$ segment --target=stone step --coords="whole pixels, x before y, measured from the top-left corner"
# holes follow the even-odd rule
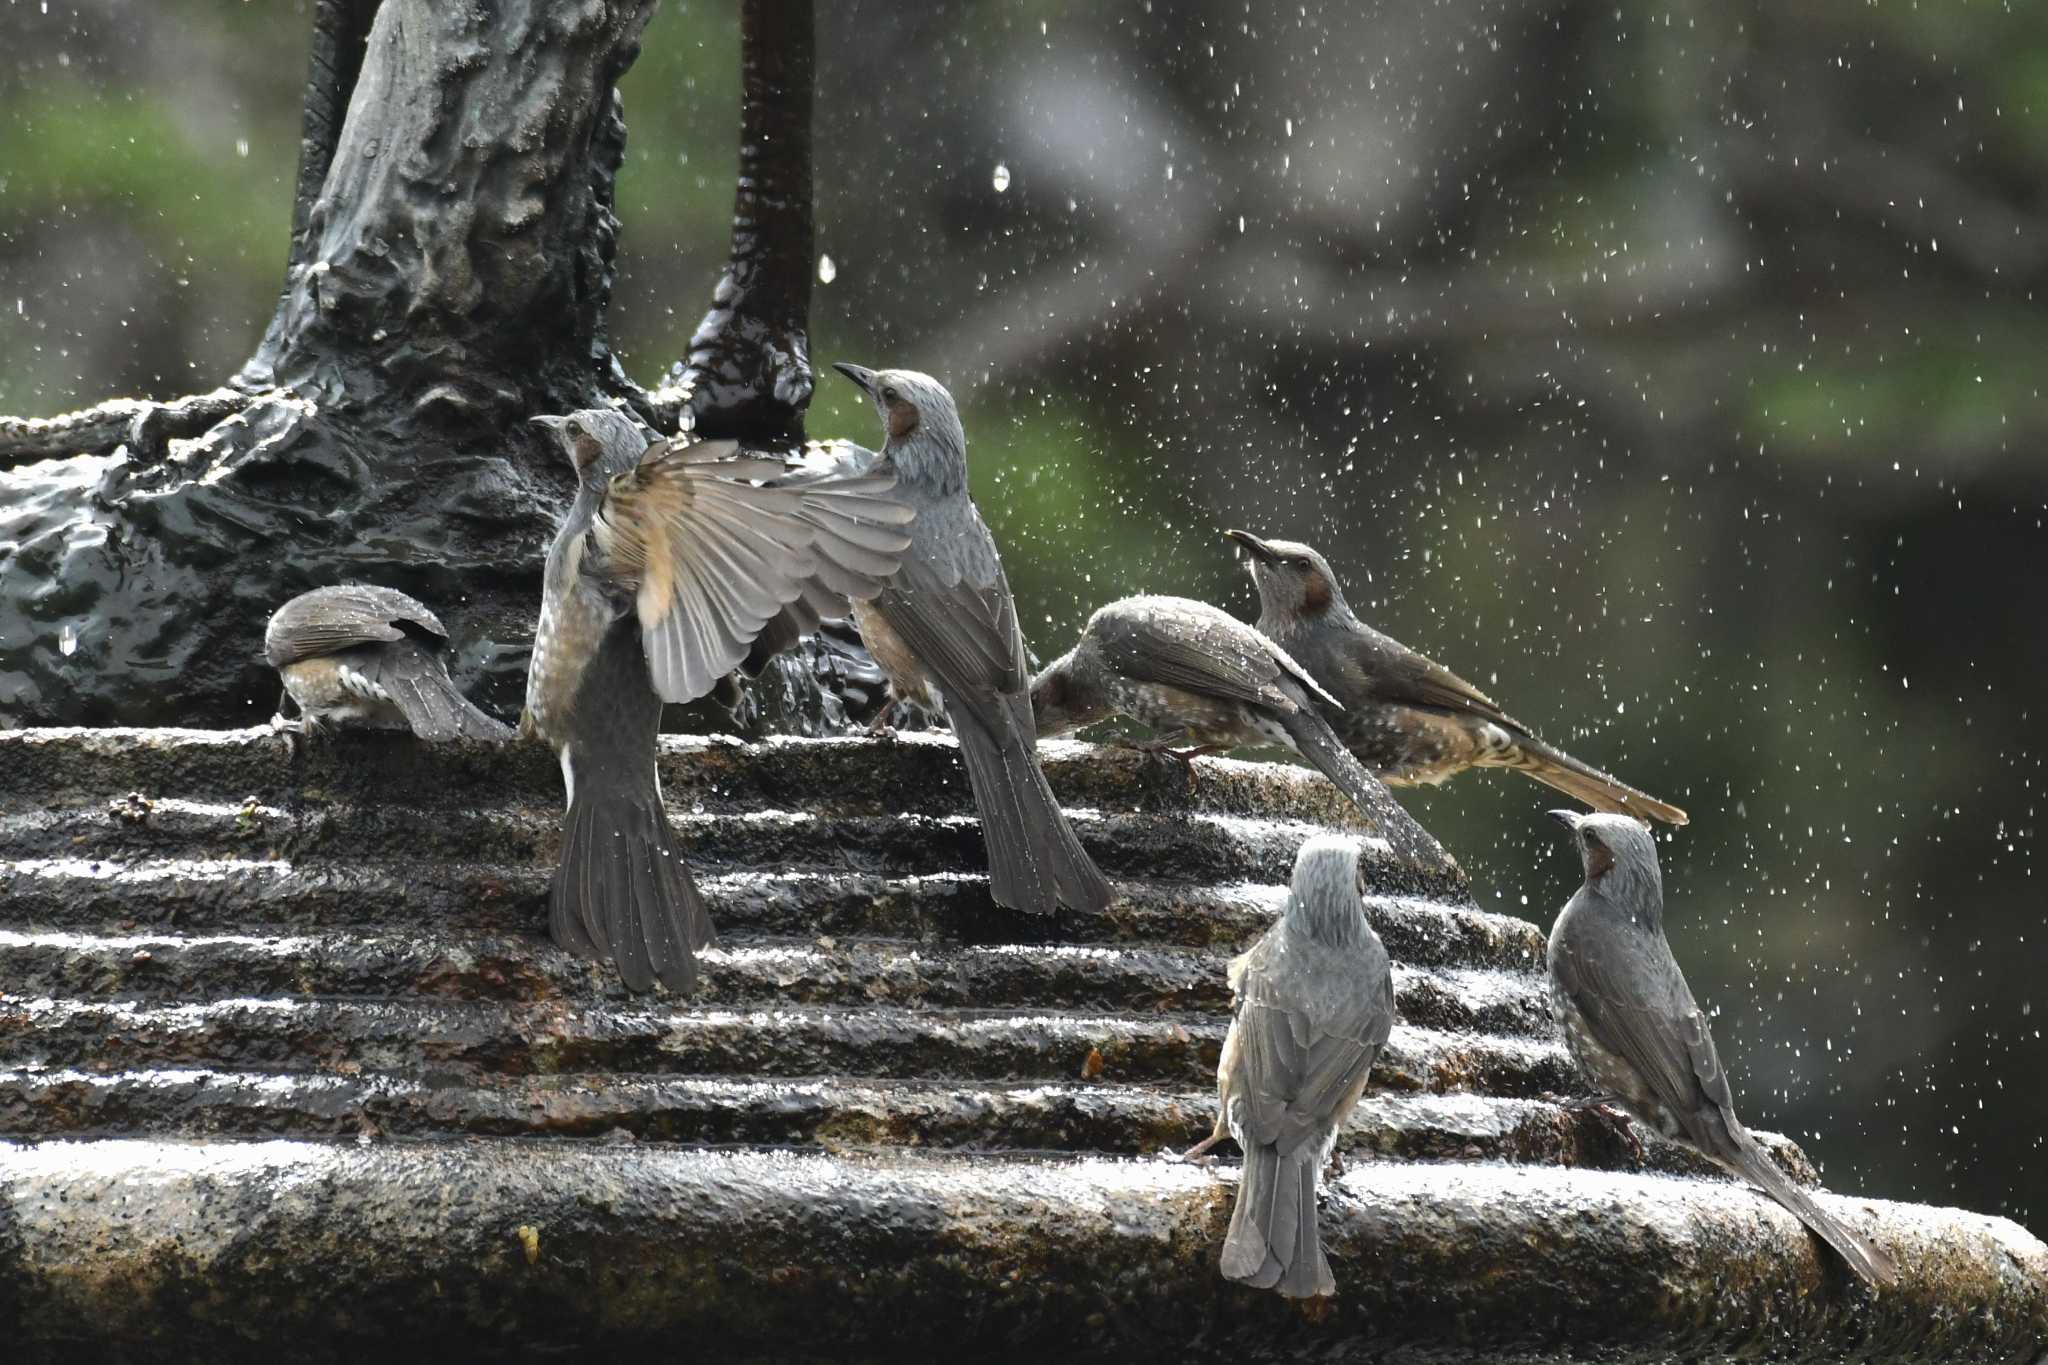
[[[503,804],[559,809],[563,794],[557,760],[542,744],[465,741],[428,746],[399,734],[334,732],[306,741],[259,727],[240,731],[153,729],[51,729],[0,731],[0,801],[39,805],[133,792],[142,796],[313,805],[361,802],[432,808]],[[676,807],[718,810],[807,809],[843,814],[946,814],[971,809],[971,795],[951,735],[932,731],[886,739],[775,737],[748,744],[726,736],[660,736],[657,750],[665,795]],[[1301,766],[1198,759],[1199,782],[1191,788],[1178,765],[1118,748],[1055,739],[1039,745],[1039,759],[1063,804],[1116,811],[1174,810],[1290,818],[1346,828],[1360,823],[1354,808],[1320,776]]]
[[[543,1076],[440,1086],[398,1076],[252,1073],[175,1069],[106,1074],[67,1069],[0,1071],[0,1131],[46,1139],[108,1136],[201,1138],[534,1137],[852,1149],[881,1147],[1170,1156],[1206,1137],[1215,1118],[1215,1091],[1167,1091],[1079,1081],[971,1086],[900,1080]],[[1407,1160],[1493,1160],[1708,1174],[1714,1169],[1675,1145],[1642,1138],[1642,1162],[1614,1125],[1585,1109],[1541,1099],[1492,1100],[1465,1094],[1374,1092],[1365,1096],[1339,1140],[1338,1152],[1352,1158]],[[1792,1173],[1811,1184],[1812,1171],[1794,1164]],[[1228,1143],[1217,1150],[1226,1162],[1237,1154]]]
[[[628,1006],[636,1001],[610,970],[567,954],[538,935],[453,939],[433,935],[182,936],[131,934],[103,937],[0,929],[0,979],[13,997],[148,1002],[214,1000],[245,996],[424,998]],[[1224,956],[1182,949],[1013,945],[935,949],[918,943],[754,940],[732,937],[700,958],[702,974],[691,1007],[884,1004],[949,1009],[1025,1008],[1227,1015],[1230,1003]],[[1397,1008],[1408,1021],[1435,1028],[1548,1036],[1552,1028],[1546,991],[1534,976],[1396,966]]]
[[[164,797],[141,805],[124,801],[0,812],[0,846],[11,859],[78,858],[110,864],[196,854],[254,859],[286,857],[298,862],[449,861],[550,869],[559,857],[561,816],[556,808],[485,805],[428,811],[405,805],[362,805],[301,810],[264,802],[208,801]],[[693,812],[670,807],[690,865],[702,875],[736,868],[817,869],[880,874],[984,873],[987,865],[981,827],[971,814],[836,815],[797,810]],[[1069,814],[1084,846],[1108,875],[1189,883],[1246,880],[1286,882],[1301,843],[1321,828],[1298,821],[1190,812],[1134,814],[1075,810]],[[1373,885],[1410,892],[1428,891],[1391,865]]]
[[[1238,1183],[1229,1163],[1212,1172],[1152,1159],[1005,1157],[956,1153],[707,1150],[655,1144],[476,1139],[456,1142],[203,1142],[132,1140],[0,1144],[0,1208],[10,1212],[0,1285],[17,1336],[72,1344],[67,1358],[347,1360],[390,1349],[389,1323],[406,1322],[406,1356],[422,1359],[722,1355],[753,1359],[820,1359],[842,1343],[886,1342],[894,1359],[1172,1359],[1185,1365],[1308,1358],[1559,1359],[2033,1360],[2048,1332],[2048,1247],[2007,1219],[1828,1194],[1824,1206],[1897,1257],[1904,1281],[1878,1296],[1864,1290],[1777,1204],[1730,1182],[1528,1164],[1357,1160],[1327,1181],[1318,1214],[1339,1294],[1313,1309],[1220,1279],[1217,1263]]]
[[[254,857],[95,859],[68,856],[0,861],[0,927],[92,933],[155,925],[208,934],[317,932],[330,925],[383,934],[428,923],[442,931],[485,935],[530,932],[545,924],[550,869],[543,865],[498,866],[467,861],[338,862]],[[698,880],[722,934],[862,936],[979,943],[1058,941],[1084,944],[1151,943],[1239,951],[1271,925],[1286,897],[1284,886],[1240,880],[1207,887],[1124,882],[1119,902],[1100,914],[1028,915],[994,906],[980,875],[955,873],[900,876],[811,871],[707,873]],[[1396,960],[1427,965],[1541,969],[1543,931],[1512,917],[1407,897],[1367,897],[1367,911]]]
[[[243,998],[187,1005],[154,1005],[0,996],[0,1066],[115,1072],[175,1068],[335,1073],[398,1072],[426,1078],[581,1073],[793,1077],[893,1077],[988,1081],[1061,1081],[1076,1079],[1200,1088],[1212,1084],[1227,1018],[1217,1015],[1127,1017],[1064,1011],[909,1010],[893,1006],[583,1011],[555,1001],[535,1005]],[[1466,1033],[1398,1024],[1375,1074],[1386,1089],[1471,1092],[1513,1097],[1576,1092],[1580,1084],[1559,1042],[1545,1038]]]

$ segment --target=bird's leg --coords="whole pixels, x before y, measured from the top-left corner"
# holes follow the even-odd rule
[[[1215,1125],[1209,1136],[1194,1146],[1171,1158],[1175,1161],[1212,1168],[1219,1160],[1216,1156],[1208,1154],[1213,1147],[1230,1136],[1226,1117],[1220,1111]]]
[[[1639,1168],[1645,1164],[1646,1152],[1641,1140],[1637,1137],[1630,1117],[1618,1107],[1603,1098],[1575,1106],[1581,1112],[1595,1116],[1617,1137],[1626,1145],[1631,1154],[1633,1166]]]
[[[868,728],[871,736],[894,736],[896,732],[893,721],[900,705],[900,699],[890,696],[872,719]]]
[[[1180,764],[1185,775],[1187,788],[1192,791],[1200,785],[1193,763],[1193,758],[1215,750],[1210,746],[1203,746],[1183,751],[1175,747],[1189,738],[1184,729],[1147,740],[1120,738],[1113,741],[1113,746],[1141,753],[1157,758],[1169,759]]]

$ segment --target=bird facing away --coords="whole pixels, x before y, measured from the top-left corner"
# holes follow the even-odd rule
[[[385,729],[409,729],[422,740],[439,741],[462,737],[501,741],[513,739],[515,731],[469,702],[450,680],[442,654],[448,633],[436,615],[417,600],[395,589],[366,585],[342,585],[311,590],[290,600],[271,616],[265,632],[265,658],[280,673],[285,691],[297,704],[305,726],[315,728],[328,721]]]
[[[1411,843],[1433,864],[1446,855],[1344,747],[1314,703],[1342,709],[1297,662],[1256,630],[1209,604],[1182,598],[1139,595],[1106,605],[1091,616],[1074,648],[1039,672],[1030,693],[1039,736],[1057,736],[1120,713],[1157,732],[1148,748],[1190,762],[1193,756],[1245,746],[1277,745],[1291,749],[1324,773],[1394,845]],[[1176,745],[1194,745],[1187,753],[1176,753]]]
[[[1626,815],[1551,811],[1570,831],[1582,859],[1585,880],[1552,926],[1547,953],[1553,1010],[1580,1067],[1595,1086],[1638,1120],[1762,1189],[1838,1252],[1858,1276],[1873,1286],[1889,1285],[1897,1278],[1894,1260],[1826,1212],[1771,1160],[1735,1116],[1730,1087],[1708,1028],[1664,935],[1661,873],[1653,840],[1646,825]]]
[[[713,941],[712,925],[663,808],[655,762],[662,704],[699,698],[743,660],[758,632],[789,605],[802,600],[845,614],[844,597],[872,594],[898,566],[912,510],[888,496],[891,476],[794,469],[779,459],[739,454],[735,442],[651,441],[628,417],[611,410],[533,419],[553,431],[577,469],[578,492],[548,554],[522,727],[543,737],[558,752],[568,798],[562,854],[550,897],[550,928],[557,944],[586,958],[615,960],[629,988],[693,989],[696,952]]]
[[[1359,846],[1341,835],[1318,835],[1305,842],[1297,855],[1288,901],[1277,924],[1229,967],[1234,1017],[1218,1062],[1218,1120],[1211,1136],[1185,1155],[1193,1160],[1228,1134],[1244,1149],[1244,1169],[1220,1264],[1225,1277],[1298,1298],[1335,1294],[1335,1281],[1321,1245],[1317,1209],[1318,1178],[1366,1085],[1370,1070],[1391,1032],[1396,1006],[1388,954],[1365,916],[1359,883]]]
[[[1657,800],[1539,740],[1463,678],[1360,621],[1350,609],[1326,559],[1309,546],[1233,530],[1225,534],[1239,545],[1260,597],[1259,629],[1301,662],[1344,708],[1325,715],[1355,757],[1391,785],[1435,784],[1470,767],[1513,767],[1598,810],[1627,813],[1682,826],[1689,820],[1684,810]]]
[[[894,468],[898,493],[916,512],[901,570],[880,594],[854,604],[854,618],[864,640],[899,696],[947,713],[968,773],[988,850],[991,896],[998,904],[1033,912],[1052,913],[1061,902],[1085,912],[1105,908],[1113,896],[1109,884],[1086,853],[1049,788],[1037,760],[1028,662],[1014,601],[991,535],[969,495],[964,433],[951,395],[935,380],[918,372],[834,366],[871,396],[887,430],[879,468]]]

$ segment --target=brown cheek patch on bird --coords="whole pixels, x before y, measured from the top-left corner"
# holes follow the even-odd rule
[[[585,434],[575,437],[572,444],[572,459],[576,468],[581,471],[593,464],[603,452],[601,444],[592,436]]]
[[[1303,587],[1303,609],[1305,613],[1319,615],[1328,609],[1332,601],[1333,595],[1331,581],[1318,571],[1310,570],[1305,577]]]
[[[1590,882],[1611,870],[1615,864],[1614,854],[1606,846],[1593,839],[1587,839],[1587,878]]]
[[[887,406],[887,429],[891,438],[899,440],[905,437],[918,426],[918,412],[912,403],[898,399]]]

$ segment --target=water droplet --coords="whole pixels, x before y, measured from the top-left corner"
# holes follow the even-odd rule
[[[994,190],[998,193],[1006,192],[1011,182],[1010,170],[1005,163],[997,163],[994,169],[992,180]]]
[[[78,645],[78,634],[76,628],[67,621],[60,630],[59,647],[60,653],[66,656],[74,654]]]
[[[836,278],[837,272],[836,264],[830,255],[821,253],[817,267],[817,276],[820,282],[829,284]]]
[[[237,157],[246,159],[250,153],[250,142],[245,138],[236,139],[235,148]]]

